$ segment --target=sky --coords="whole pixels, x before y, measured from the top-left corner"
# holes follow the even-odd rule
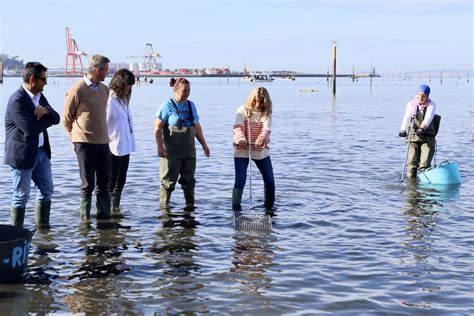
[[[378,73],[393,73],[450,69],[464,71],[473,69],[473,0],[228,0],[114,0],[35,0],[0,0],[0,52],[28,61],[39,61],[49,68],[64,67],[66,56],[65,26],[69,28],[80,49],[90,55],[100,53],[110,58],[112,62],[142,62],[126,56],[144,56],[147,42],[163,57],[159,61],[165,69],[227,67],[241,72],[246,65],[247,70],[288,70],[310,73],[324,73],[332,67],[332,53],[333,41],[337,41],[337,73],[352,73],[353,66],[356,71],[368,71],[373,65]]]

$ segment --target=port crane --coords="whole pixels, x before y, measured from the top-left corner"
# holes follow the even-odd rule
[[[66,62],[65,73],[74,75],[83,73],[83,66],[81,56],[87,56],[87,54],[79,49],[76,41],[71,36],[69,29],[69,27],[65,27],[66,41],[67,48],[66,57]]]
[[[131,56],[127,56],[127,58],[135,58],[142,59],[143,57],[144,70],[147,71],[151,71],[156,70],[156,67],[157,63],[156,58],[161,58],[160,54],[154,51],[153,46],[151,43],[146,43],[145,50],[145,55],[138,56],[136,55]]]

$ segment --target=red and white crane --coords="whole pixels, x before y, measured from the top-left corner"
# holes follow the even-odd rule
[[[71,38],[71,35],[68,27],[65,28],[66,38],[67,49],[66,58],[66,62],[65,73],[74,75],[83,73],[83,66],[81,56],[87,56],[86,52],[80,51],[75,40]]]

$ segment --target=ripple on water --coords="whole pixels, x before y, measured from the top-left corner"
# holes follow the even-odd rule
[[[271,232],[239,232],[234,229],[231,199],[234,175],[231,135],[236,106],[243,101],[254,84],[214,79],[193,79],[192,99],[196,102],[206,138],[211,149],[211,158],[205,158],[197,144],[196,209],[187,211],[179,184],[172,195],[171,212],[159,208],[159,165],[153,133],[153,115],[160,101],[170,96],[165,79],[157,79],[156,84],[135,86],[131,105],[135,110],[137,152],[132,154],[121,210],[123,217],[99,222],[93,217],[89,225],[79,224],[79,176],[76,158],[61,127],[52,127],[54,194],[51,213],[51,231],[38,230],[33,239],[27,274],[22,282],[0,285],[0,314],[53,313],[132,314],[302,314],[472,314],[472,253],[474,217],[471,210],[473,204],[473,145],[464,133],[439,133],[439,155],[459,162],[464,183],[455,187],[435,187],[409,183],[404,187],[399,181],[406,148],[397,135],[400,117],[399,109],[391,105],[378,110],[395,99],[405,100],[408,83],[374,82],[374,90],[342,80],[337,101],[324,84],[307,79],[320,90],[318,94],[298,93],[303,82],[273,82],[268,85],[274,103],[271,148],[276,187],[276,215]],[[450,116],[464,118],[472,87],[450,86],[449,81],[441,87],[440,104],[450,104]],[[261,176],[254,166],[252,170],[252,201],[258,212],[263,212],[264,188]],[[4,223],[8,222],[10,191],[8,168],[0,168],[2,185],[0,189]],[[60,100],[72,82],[58,78],[60,84],[48,85],[47,95]],[[446,120],[442,130],[469,130],[471,123],[467,119]],[[30,201],[24,224],[31,229],[34,215]],[[247,181],[241,207],[249,208],[249,185]],[[20,84],[3,86],[3,100]],[[5,150],[0,142],[0,154]]]

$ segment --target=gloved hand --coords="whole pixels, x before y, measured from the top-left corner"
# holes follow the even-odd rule
[[[424,128],[418,128],[416,132],[417,137],[418,136],[422,136],[424,133]]]
[[[399,137],[406,137],[407,136],[407,132],[405,130],[401,130],[399,133]]]

